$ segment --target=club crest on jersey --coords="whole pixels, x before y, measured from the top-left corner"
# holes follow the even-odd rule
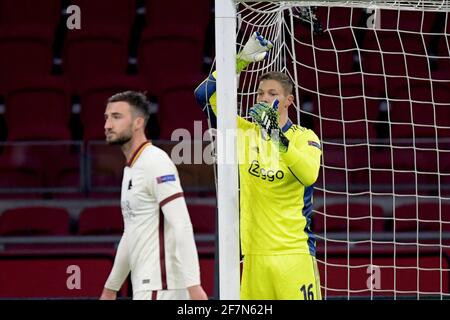
[[[158,184],[171,181],[176,181],[176,178],[174,174],[170,174],[172,175],[167,175],[161,176],[156,178]]]
[[[319,143],[315,141],[308,141],[308,145],[316,147],[319,149],[321,148]]]

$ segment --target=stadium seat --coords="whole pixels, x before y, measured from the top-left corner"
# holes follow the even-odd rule
[[[373,73],[385,76],[387,92],[388,96],[395,94],[395,90],[388,90],[394,86],[399,85],[407,87],[409,79],[403,76],[424,78],[429,79],[430,75],[430,71],[426,54],[426,47],[420,35],[408,33],[400,33],[383,30],[372,31],[368,30],[365,35],[363,42],[363,46],[361,49],[361,70],[365,73]]]
[[[297,57],[303,57],[297,63],[322,71],[345,73],[351,72],[353,65],[353,49],[356,47],[354,43],[352,30],[348,29],[340,29],[332,30],[319,36],[311,36],[310,31],[304,25],[298,25],[295,29],[295,50]]]
[[[3,70],[0,74],[0,94],[4,94],[9,83],[15,79],[21,80],[26,77],[49,75],[52,67],[52,56],[53,34],[50,29],[35,27],[24,27],[19,26],[15,27],[0,27],[0,70]]]
[[[159,28],[149,27],[144,30],[141,36],[138,52],[138,67],[139,73],[148,79],[150,91],[154,92],[158,95],[167,88],[169,82],[173,82],[176,78],[188,75],[201,73],[203,61],[203,40],[198,37],[197,26],[186,25],[181,28],[177,26],[171,26],[163,29]]]
[[[83,174],[84,158],[83,148],[80,142],[74,143],[62,145],[53,145],[45,147],[45,157],[46,161],[45,172],[45,186],[48,188],[71,188],[65,190],[73,193],[76,192],[82,192],[84,187],[84,179],[82,182]],[[56,163],[52,160],[59,159]]]
[[[44,5],[34,0],[23,0],[19,1],[13,0],[0,0],[0,26],[11,26],[16,27],[21,26],[46,27],[54,31],[60,19],[62,6],[62,0],[46,0]]]
[[[19,82],[11,84],[7,90],[5,102],[6,108],[5,118],[8,131],[7,140],[11,141],[30,140],[70,140],[71,136],[69,128],[69,123],[71,111],[70,106],[70,97],[69,88],[64,78],[55,76],[49,76],[45,77],[35,77],[28,79],[24,79]]]
[[[146,12],[147,24],[150,26],[156,26],[161,28],[172,27],[174,26],[181,30],[187,26],[194,25],[198,26],[203,39],[206,32],[206,28],[212,15],[212,0],[199,0],[191,2],[180,0],[167,0],[163,1],[145,0],[146,4]]]
[[[39,157],[28,157],[28,152],[26,147],[22,146],[15,146],[11,147],[4,147],[4,152],[0,156],[0,176],[2,177],[0,180],[0,189],[5,189],[5,191],[10,191],[17,188],[39,188],[44,186],[43,165]]]
[[[104,114],[106,106],[106,102],[109,97],[116,93],[129,90],[133,90],[143,92],[147,91],[148,86],[146,79],[138,76],[122,75],[115,75],[102,78],[97,78],[93,80],[88,80],[83,84],[81,94],[81,120],[83,127],[83,137],[84,141],[97,140],[105,140],[104,127]]]
[[[195,233],[204,233],[215,234],[216,226],[216,207],[211,205],[197,204],[188,204],[188,209],[193,227]]]
[[[338,253],[329,248],[326,259],[319,258],[318,264],[321,280],[324,285],[324,295],[328,297],[332,296],[345,298],[363,296],[368,297],[372,295],[376,297],[393,297],[396,290],[395,297],[409,297],[416,292],[423,294],[449,293],[449,282],[448,261],[446,257],[441,257],[438,250],[421,254],[419,260],[416,246],[406,249],[399,246],[395,252],[391,250],[381,250],[366,248],[364,253],[360,251],[355,253],[351,250],[349,255],[346,251]],[[367,285],[367,281],[373,272],[369,269],[369,265],[378,266],[379,278],[378,288],[371,292]]]
[[[313,231],[317,233],[327,232],[382,232],[384,229],[384,216],[383,209],[379,206],[374,204],[371,206],[368,204],[350,202],[349,204],[331,204],[318,208],[313,218]]]
[[[361,139],[365,141],[376,138],[375,126],[373,121],[377,120],[379,109],[379,101],[375,98],[377,93],[365,83],[361,73],[346,77],[342,77],[337,85],[335,83],[329,86],[321,86],[321,92],[328,93],[314,96],[313,101],[313,113],[317,115],[314,119],[314,125],[315,131],[323,140],[336,139],[342,141],[350,139]]]
[[[8,209],[0,215],[0,236],[6,236],[33,235],[68,235],[70,219],[69,214],[66,209],[53,207],[43,207],[38,206],[34,207],[27,207],[11,209]]]
[[[92,30],[100,26],[107,26],[122,27],[126,31],[130,32],[136,13],[136,1],[122,0],[112,2],[107,0],[98,0],[94,1],[84,0],[71,0],[71,4],[80,6],[82,14],[82,28]]]
[[[405,145],[401,147],[390,147],[372,146],[370,149],[370,164],[366,158],[359,166],[361,169],[349,173],[351,184],[363,186],[361,191],[395,192],[395,194],[428,195],[436,189],[437,185],[431,183],[432,164],[433,160],[436,156],[432,151],[424,150],[417,150],[414,156],[414,149]]]
[[[84,209],[80,214],[78,221],[78,235],[92,235],[119,234],[119,235],[123,233],[123,219],[121,209],[119,206],[101,206],[97,207],[89,207]]]
[[[96,191],[96,192],[105,191],[111,192],[112,191],[120,191],[121,182],[122,182],[123,169],[126,164],[126,160],[121,151],[118,147],[108,145],[103,142],[89,142],[87,145],[88,163],[87,164],[90,174],[88,177],[88,188],[91,192]]]
[[[431,86],[429,82],[423,82],[409,88],[411,97],[403,98],[405,88],[397,87],[397,95],[394,95],[391,103],[390,116],[393,139],[400,138],[431,138],[434,140],[450,136],[450,111],[446,104],[450,99],[445,99],[440,91],[444,89],[438,84]],[[442,98],[448,101],[438,101]],[[435,128],[437,126],[442,128]]]
[[[410,31],[427,33],[431,32],[434,23],[436,18],[436,13],[429,11],[398,10],[386,9],[382,9],[380,12],[380,28],[389,30]]]
[[[82,299],[93,298],[98,299],[113,264],[113,256],[104,254],[71,254],[67,249],[64,253],[40,255],[38,254],[31,255],[17,254],[2,254],[0,264],[0,297],[20,299],[27,298],[75,298]],[[73,277],[78,272],[79,278],[79,282],[76,281],[77,277]]]
[[[442,226],[443,233],[444,232],[450,231],[450,203],[445,204],[431,203],[421,201],[417,203],[407,204],[401,205],[395,208],[394,218],[395,220],[395,231],[405,231],[416,232],[418,227],[420,231],[428,231],[439,232]]]
[[[361,17],[363,10],[359,8],[341,7],[317,7],[316,16],[322,24],[322,28],[325,30],[336,28],[340,28],[354,26],[354,27],[358,26],[359,21]]]
[[[206,121],[206,117],[199,106],[193,94],[194,90],[201,80],[203,76],[196,76],[195,74],[191,77],[179,77],[173,80],[162,93],[160,97],[159,104],[158,118],[160,126],[160,139],[172,140],[171,138],[174,131],[178,129],[184,130],[178,133],[186,135],[188,132],[193,139],[202,140],[204,132],[209,128]],[[201,136],[195,136],[196,134]],[[174,138],[179,139],[179,137]]]
[[[128,64],[128,44],[129,32],[119,27],[107,26],[101,26],[90,29],[73,30],[67,34],[64,48],[63,69],[71,81],[72,87],[76,94],[81,94],[82,86],[89,80],[93,80],[96,78],[103,78],[107,76],[121,75],[126,73]]]

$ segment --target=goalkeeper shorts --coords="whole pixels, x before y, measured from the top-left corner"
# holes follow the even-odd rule
[[[307,254],[287,254],[283,255],[247,255],[244,257],[241,287],[241,300],[321,300],[320,278],[315,257]]]

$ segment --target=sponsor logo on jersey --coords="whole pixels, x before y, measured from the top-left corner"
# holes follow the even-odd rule
[[[131,190],[132,188],[132,180],[130,179],[128,186],[128,190]]]
[[[172,175],[166,175],[155,178],[157,179],[157,183],[160,184],[166,182],[172,181],[176,181],[176,178],[174,174],[170,174]]]
[[[261,178],[262,180],[266,180],[270,182],[274,181],[276,179],[280,180],[284,178],[284,172],[281,170],[274,171],[274,170],[262,168],[257,160],[254,160],[251,164],[248,170],[249,173],[254,176],[257,177]]]

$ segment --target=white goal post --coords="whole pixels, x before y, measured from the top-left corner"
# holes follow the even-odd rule
[[[265,72],[274,70],[286,72],[295,84],[295,108],[291,114],[295,122],[313,126],[323,144],[322,172],[315,188],[320,196],[314,207],[318,237],[323,255],[318,259],[321,266],[321,283],[325,298],[337,297],[350,299],[362,295],[366,297],[410,298],[435,297],[442,299],[450,298],[450,259],[450,212],[447,216],[444,208],[450,208],[450,98],[444,89],[450,82],[450,1],[338,1],[251,1],[215,0],[215,26],[217,85],[217,161],[218,237],[219,247],[219,299],[239,299],[240,276],[238,167],[236,157],[236,138],[224,133],[236,130],[236,114],[245,117],[254,100],[258,77]],[[236,53],[250,34],[258,30],[275,44],[267,60],[252,65],[237,80],[236,75]],[[347,8],[348,17],[337,17],[333,8]],[[377,284],[377,267],[385,278]],[[429,118],[419,113],[418,109],[428,110]],[[332,22],[347,18],[348,25]],[[421,214],[434,208],[430,218]],[[332,275],[341,275],[346,280],[338,281]],[[409,278],[413,284],[408,287],[404,278]],[[317,30],[314,18],[323,30]],[[415,40],[420,48],[412,48]],[[370,17],[372,25],[363,20]],[[349,107],[356,111],[349,115]],[[414,21],[404,21],[411,16]],[[326,37],[317,36],[322,31]]]

